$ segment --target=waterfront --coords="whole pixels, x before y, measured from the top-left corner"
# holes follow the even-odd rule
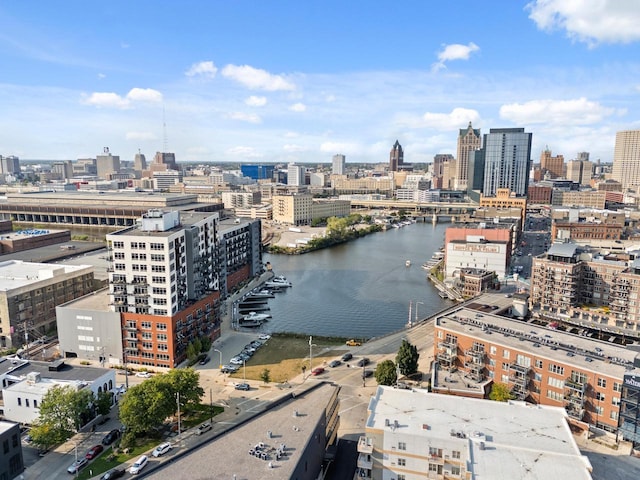
[[[265,331],[304,333],[314,335],[371,338],[404,328],[409,319],[409,302],[413,301],[412,319],[415,319],[417,301],[419,318],[424,318],[453,303],[439,297],[438,292],[426,279],[426,271],[420,267],[443,245],[446,225],[433,225],[429,223],[416,223],[406,227],[373,234],[348,243],[302,255],[265,255],[263,260],[270,262],[276,274],[285,276],[294,285],[269,301],[271,320],[261,328]],[[404,265],[410,259],[411,267]]]

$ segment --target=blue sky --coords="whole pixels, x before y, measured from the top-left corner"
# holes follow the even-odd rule
[[[544,146],[570,160],[580,151],[590,151],[592,159],[611,161],[616,130],[640,129],[640,3],[634,0],[434,1],[277,1],[174,1],[150,0],[95,2],[68,0],[26,1],[0,3],[0,155],[16,155],[24,159],[70,159],[94,157],[106,146],[123,159],[132,159],[139,149],[149,158],[166,145],[181,161],[328,162],[335,153],[346,154],[348,162],[385,162],[396,139],[403,145],[406,162],[430,162],[437,153],[455,153],[458,130],[471,122],[485,134],[491,128],[522,127],[533,133],[533,158],[537,160]]]

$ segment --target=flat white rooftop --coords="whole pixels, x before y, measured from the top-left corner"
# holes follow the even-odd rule
[[[404,441],[413,436],[426,445],[437,446],[439,441],[446,445],[459,444],[459,451],[464,452],[460,459],[466,462],[466,470],[472,473],[473,478],[490,478],[494,480],[524,478],[560,478],[564,480],[591,480],[589,459],[581,455],[571,433],[564,409],[555,407],[535,406],[519,402],[500,402],[437,394],[420,391],[397,390],[393,388],[380,386],[370,401],[366,430],[384,431],[386,445],[388,437],[395,436]]]
[[[0,290],[9,291],[43,281],[55,278],[56,276],[86,270],[91,271],[93,267],[86,265],[75,266],[25,262],[17,260],[11,260],[0,262]]]

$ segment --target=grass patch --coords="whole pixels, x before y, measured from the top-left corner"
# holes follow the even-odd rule
[[[145,452],[153,448],[159,443],[159,439],[152,439],[148,438],[143,440],[140,444],[130,448],[129,453],[125,454],[120,450],[118,454],[114,456],[115,458],[111,459],[113,451],[112,447],[107,448],[100,456],[81,471],[77,477],[81,480],[86,480],[94,476],[99,475],[112,468],[115,468],[133,458],[141,455]],[[91,470],[93,475],[89,474]]]
[[[276,383],[288,381],[302,372],[302,366],[309,367],[309,336],[296,334],[276,334],[262,346],[246,364],[246,379],[261,380],[261,375],[265,368],[269,370],[271,381]],[[319,366],[341,355],[346,351],[344,338],[313,337],[313,367]],[[230,376],[237,379],[245,378],[242,366],[237,372]]]

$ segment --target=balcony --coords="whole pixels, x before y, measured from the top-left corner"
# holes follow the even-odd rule
[[[361,453],[358,455],[357,464],[357,468],[363,469],[366,470],[371,470],[373,462],[372,463],[372,458],[370,454]]]
[[[520,365],[516,363],[512,363],[511,365],[510,363],[510,369],[522,375],[526,375],[530,372],[531,368],[529,367]]]
[[[582,395],[586,392],[587,386],[586,380],[585,382],[583,382],[577,381],[571,378],[566,378],[564,384],[566,389],[573,390],[571,391],[577,392]]]
[[[372,439],[365,436],[360,436],[359,439],[357,447],[357,452],[362,453],[371,454],[373,451],[373,443]]]

